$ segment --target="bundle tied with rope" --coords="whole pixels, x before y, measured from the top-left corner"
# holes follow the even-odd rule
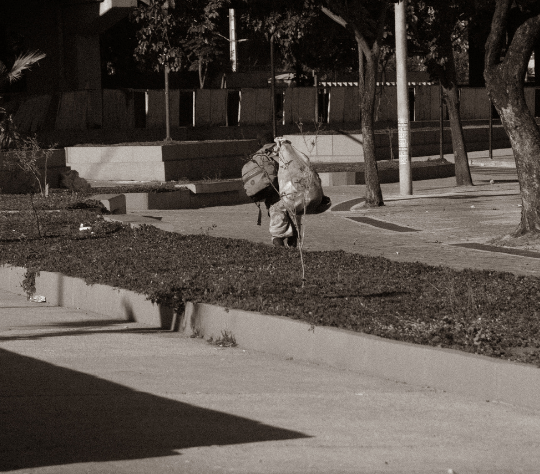
[[[292,146],[290,142],[282,138],[276,138],[274,143],[265,145],[252,155],[251,159],[242,167],[242,177],[246,193],[255,202],[259,209],[259,214],[257,224],[261,225],[261,214],[260,202],[265,200],[272,188],[278,192],[288,211],[293,214],[314,214],[326,211],[331,205],[330,199],[324,195],[320,177],[311,164],[308,157]]]

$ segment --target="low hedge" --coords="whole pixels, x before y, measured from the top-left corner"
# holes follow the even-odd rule
[[[173,306],[181,311],[186,301],[201,302],[305,320],[311,324],[337,327],[402,341],[449,348],[532,364],[540,365],[540,282],[538,278],[512,275],[508,273],[467,270],[461,271],[415,263],[395,262],[384,258],[349,254],[342,251],[304,252],[307,280],[302,287],[299,251],[241,240],[199,235],[184,235],[166,232],[146,226],[135,229],[117,224],[106,224],[100,214],[93,211],[92,232],[78,230],[81,215],[71,211],[61,211],[67,231],[62,235],[33,239],[26,237],[3,240],[0,249],[0,263],[26,267],[35,270],[59,272],[84,279],[90,284],[99,283],[132,290],[146,295],[153,301]]]

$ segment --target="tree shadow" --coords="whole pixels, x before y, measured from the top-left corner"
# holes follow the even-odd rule
[[[26,330],[24,334],[17,334],[9,336],[0,336],[0,342],[19,340],[40,340],[53,337],[75,336],[99,334],[132,333],[145,333],[154,334],[159,331],[164,331],[160,329],[152,327],[134,327],[124,326],[131,321],[120,319],[93,319],[89,320],[62,322],[56,322],[48,324],[24,325],[19,328]],[[49,328],[59,328],[56,331],[42,332]],[[39,332],[32,334],[28,334],[27,330],[39,330]],[[122,325],[122,328],[109,328]]]
[[[179,455],[178,450],[196,447],[306,438],[305,434],[267,425],[253,420],[188,404],[142,392],[89,375],[0,349],[0,400],[0,471],[89,462],[105,462]]]

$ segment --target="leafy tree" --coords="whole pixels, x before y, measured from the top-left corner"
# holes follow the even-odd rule
[[[377,170],[374,129],[376,97],[376,86],[380,73],[380,62],[384,38],[387,34],[387,23],[395,0],[360,0],[353,2],[346,0],[310,0],[312,4],[321,9],[324,14],[346,29],[356,42],[358,56],[360,108],[362,120],[361,126],[362,130],[365,167],[366,195],[365,206],[384,206]]]
[[[225,57],[224,50],[223,36],[219,31],[221,13],[228,4],[229,0],[217,0],[203,1],[199,0],[197,1],[184,3],[184,11],[182,15],[182,21],[187,34],[184,42],[184,46],[188,62],[190,63],[189,70],[194,71],[198,71],[200,88],[204,88],[209,66],[212,63],[218,63],[222,69],[229,69],[226,65],[229,61],[224,61]]]
[[[449,114],[456,173],[456,182],[457,186],[472,185],[472,181],[468,161],[467,152],[460,115],[460,104],[456,63],[454,55],[463,53],[467,48],[466,27],[473,13],[471,3],[464,0],[425,0],[409,3],[408,18],[409,31],[414,49],[422,58],[431,78],[439,83],[442,89],[443,99],[447,106]]]
[[[24,71],[28,70],[47,55],[39,51],[32,51],[18,55],[10,66],[0,60],[0,90],[5,84],[14,82],[22,78]],[[11,114],[6,113],[5,109],[0,106],[0,150],[4,150],[16,147],[21,139],[21,137],[13,121]]]
[[[498,0],[492,1],[484,0],[479,8],[492,12],[491,29],[486,44],[484,76],[488,93],[501,118],[502,124],[509,137],[516,161],[516,166],[521,192],[522,202],[521,221],[515,232],[515,236],[540,232],[540,152],[540,131],[533,114],[527,107],[524,94],[524,83],[529,59],[540,36],[540,3],[536,0]]]
[[[132,11],[131,20],[140,26],[136,34],[138,42],[134,52],[135,59],[148,68],[159,72],[164,70],[179,71],[186,56],[183,44],[184,40],[177,16],[170,12],[169,5],[174,8],[174,4],[170,5],[168,0],[150,0],[148,4],[143,4]]]
[[[22,78],[23,72],[30,69],[35,64],[45,57],[46,55],[39,51],[32,51],[18,55],[10,66],[9,66],[4,62],[0,60],[0,88],[8,82],[14,82]]]
[[[356,44],[358,58],[359,86],[365,168],[366,192],[366,206],[384,206],[377,170],[374,135],[376,84],[380,72],[379,63],[387,22],[389,8],[398,0],[358,0],[354,1],[344,0],[244,0],[249,6],[246,17],[255,28],[266,33],[269,38],[276,39],[284,46],[301,41],[305,28],[309,27],[314,15],[321,12],[344,29]]]
[[[199,72],[199,82],[200,88],[204,87],[209,64],[223,57],[224,44],[218,31],[221,17],[220,13],[230,0],[183,0],[179,2],[174,2],[170,0],[149,0],[148,4],[135,8],[132,13],[132,21],[140,25],[137,35],[138,43],[134,54],[136,59],[147,66],[157,71],[161,71],[167,68],[171,71],[178,71],[184,67]]]

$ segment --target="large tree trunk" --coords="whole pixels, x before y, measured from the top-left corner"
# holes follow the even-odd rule
[[[457,186],[473,185],[469,167],[468,158],[461,120],[460,111],[460,104],[458,90],[455,84],[451,84],[449,88],[442,85],[444,99],[448,109],[450,122],[453,149],[454,157],[456,182]]]
[[[375,94],[375,88],[376,84],[374,74],[370,69],[369,63],[366,68],[366,77],[364,90],[360,92],[361,94],[361,125],[363,141],[365,182],[366,186],[365,195],[365,205],[370,207],[383,206],[384,204],[378,176],[376,157],[374,126]]]
[[[507,20],[511,4],[511,0],[498,0],[492,22],[491,32],[486,45],[486,64],[484,74],[488,93],[501,118],[502,124],[509,137],[514,154],[521,193],[522,203],[521,222],[515,232],[515,236],[540,231],[540,131],[533,115],[526,105],[523,88],[526,69],[536,39],[540,33],[540,15],[533,16],[524,22],[517,30],[502,62],[500,62],[501,46],[506,35]]]
[[[456,183],[458,186],[473,185],[469,167],[468,158],[461,120],[460,111],[460,103],[457,82],[457,76],[452,41],[451,37],[453,30],[453,25],[451,28],[443,27],[441,34],[441,47],[442,53],[447,59],[445,66],[440,69],[440,82],[442,87],[443,95],[449,114],[455,166]],[[440,10],[443,15],[449,7],[447,5]]]
[[[375,207],[384,205],[377,169],[375,140],[374,125],[376,86],[376,81],[378,61],[378,57],[373,55],[364,63],[364,55],[359,43],[359,85],[361,124],[363,143],[365,183],[366,187],[365,194],[365,205],[369,207]]]
[[[365,178],[366,188],[365,205],[369,207],[383,206],[384,204],[378,176],[376,158],[374,124],[376,82],[380,51],[380,42],[383,36],[386,14],[389,5],[384,2],[381,6],[380,16],[377,21],[377,38],[370,47],[366,41],[360,28],[353,24],[349,24],[345,19],[347,12],[347,8],[343,9],[341,2],[328,2],[335,12],[325,6],[320,6],[323,13],[355,35],[359,58],[359,84],[360,106],[363,142]]]

